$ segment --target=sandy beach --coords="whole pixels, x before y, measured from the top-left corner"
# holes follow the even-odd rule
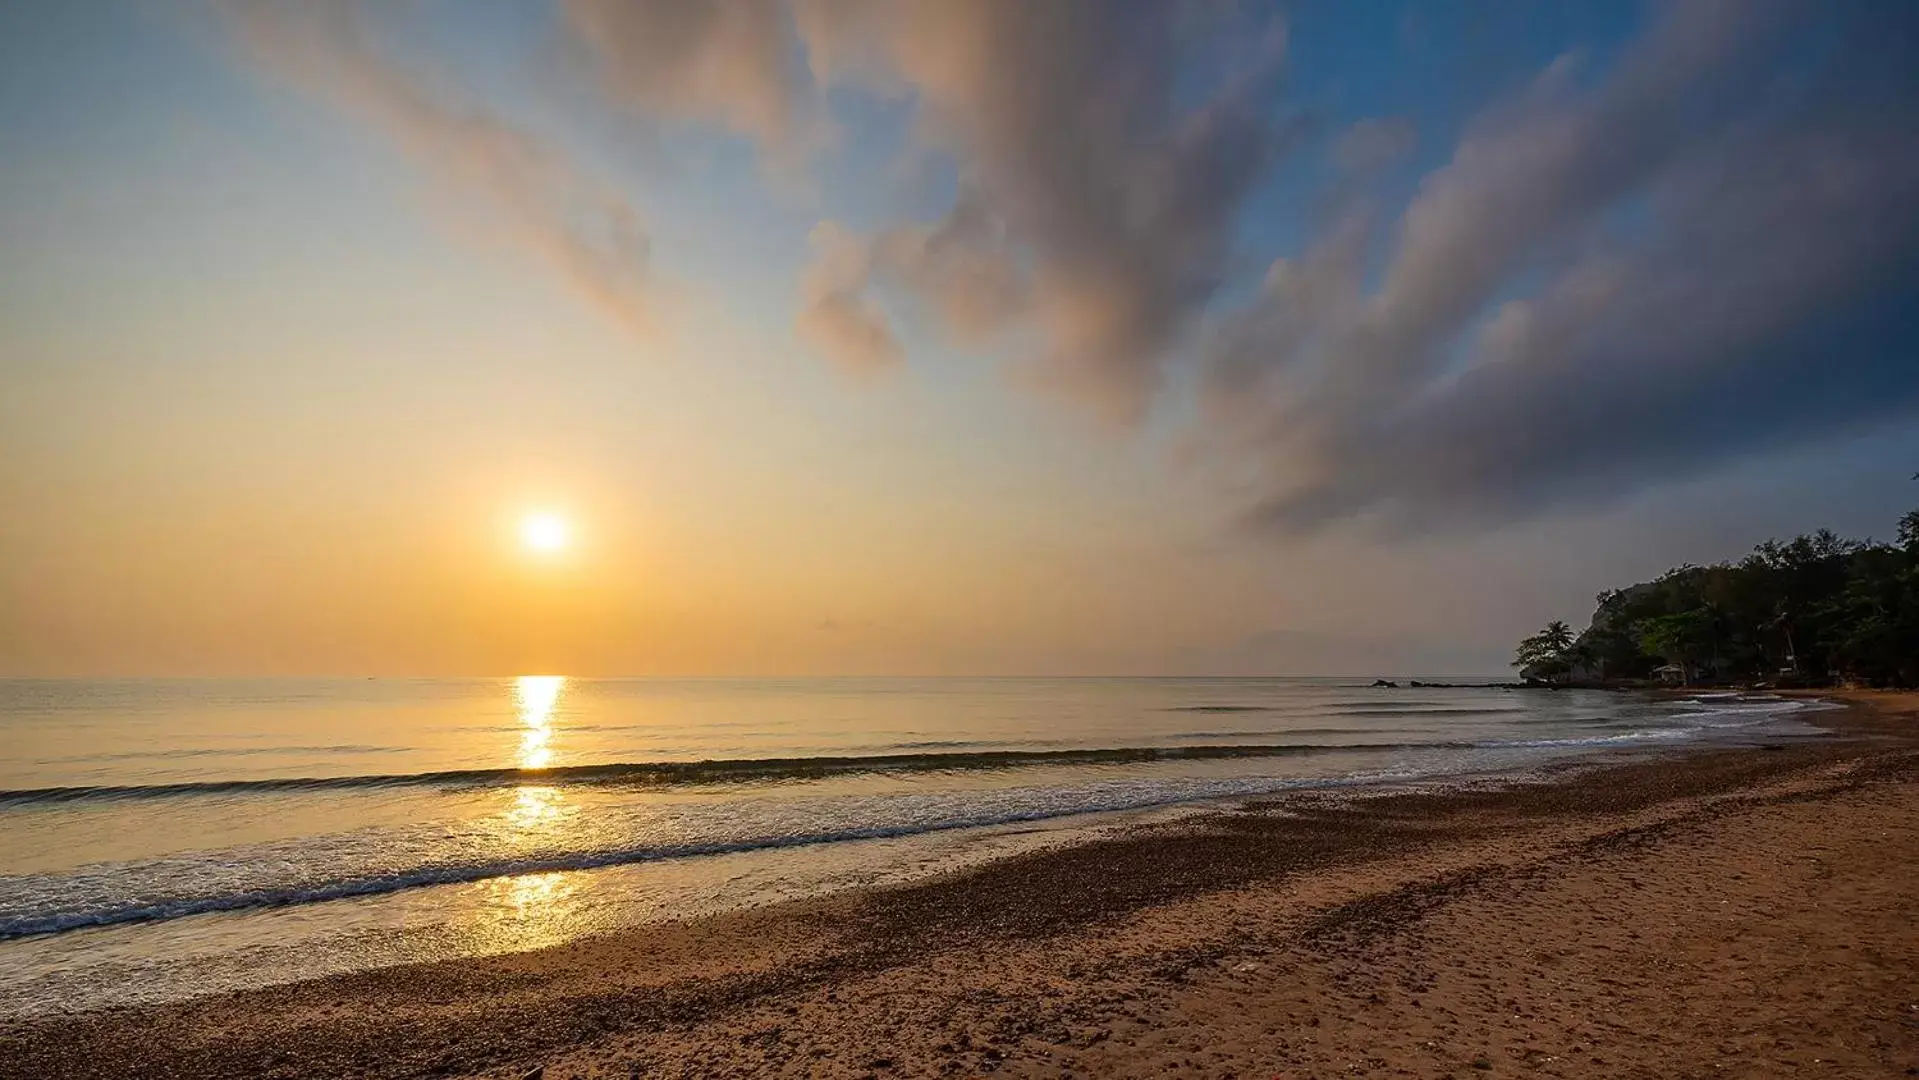
[[[777,1076],[1568,1076],[1899,1076],[1919,1068],[1919,695],[1859,694],[1821,720],[1847,737],[1764,749],[1709,750],[1565,772],[1547,784],[1353,799],[1319,794],[1126,830],[1086,844],[1014,858],[940,880],[638,930],[531,953],[397,968],[169,1005],[44,1019],[0,1031],[0,1075],[44,1077],[480,1077]]]

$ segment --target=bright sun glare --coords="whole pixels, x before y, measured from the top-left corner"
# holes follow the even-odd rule
[[[522,543],[531,550],[542,552],[556,552],[566,547],[569,537],[567,523],[561,519],[551,514],[537,514],[526,517],[521,523],[520,532]]]

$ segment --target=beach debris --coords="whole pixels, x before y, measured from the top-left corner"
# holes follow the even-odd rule
[[[520,1080],[543,1080],[544,1074],[544,1067],[542,1064],[531,1069],[521,1075]]]

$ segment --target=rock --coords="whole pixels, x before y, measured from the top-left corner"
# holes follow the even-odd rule
[[[1393,681],[1387,680],[1382,678],[1374,681],[1371,686],[1375,688],[1398,688],[1398,683]]]
[[[537,1066],[521,1075],[520,1080],[543,1080],[544,1072],[544,1065]]]

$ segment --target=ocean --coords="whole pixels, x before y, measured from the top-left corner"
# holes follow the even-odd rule
[[[527,676],[485,679],[198,680],[0,680],[0,1017],[156,1001],[400,963],[527,950],[624,927],[931,875],[1145,816],[1288,791],[1400,787],[1524,773],[1550,763],[1710,741],[1750,741],[1814,735],[1809,703],[1726,693],[1683,698],[1589,691],[1381,688],[1340,678],[604,680]]]

